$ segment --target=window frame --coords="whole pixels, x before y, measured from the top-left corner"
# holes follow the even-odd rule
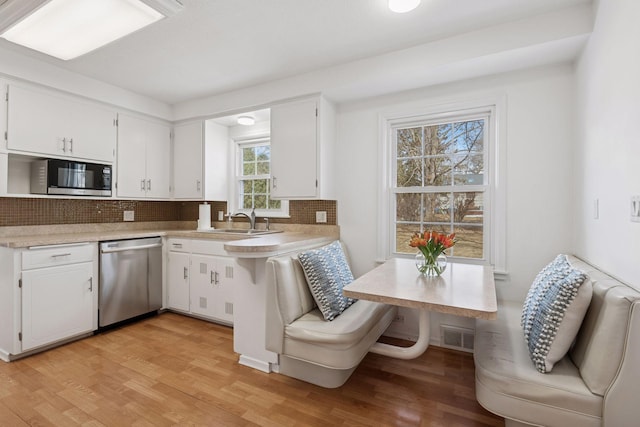
[[[378,262],[394,257],[410,258],[414,255],[396,252],[395,236],[396,232],[396,195],[402,193],[425,193],[479,191],[483,192],[483,229],[483,259],[459,257],[451,257],[451,261],[456,262],[493,265],[494,271],[500,274],[506,274],[506,196],[506,189],[502,175],[506,169],[506,158],[504,146],[506,98],[502,95],[481,100],[466,102],[444,103],[423,108],[417,111],[379,114],[380,130],[380,162],[379,211]],[[425,191],[422,187],[396,187],[397,158],[396,129],[409,127],[413,124],[422,126],[471,120],[482,115],[486,116],[485,142],[483,152],[485,167],[482,185],[460,185],[434,186]]]
[[[243,190],[242,181],[247,179],[247,177],[252,177],[249,179],[267,179],[267,188],[270,188],[271,174],[271,157],[269,157],[269,174],[251,175],[243,175],[243,160],[242,149],[264,145],[270,145],[270,135],[260,135],[233,139],[235,163],[233,182],[233,190],[230,199],[230,206],[236,207],[231,213],[244,213],[249,214],[251,210],[242,207],[243,196],[242,198]],[[255,209],[255,213],[256,217],[284,218],[289,218],[289,204],[288,200],[280,200],[281,205],[279,209]]]

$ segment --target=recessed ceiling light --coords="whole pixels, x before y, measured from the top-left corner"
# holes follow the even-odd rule
[[[121,38],[166,17],[182,9],[182,4],[175,0],[8,0],[0,10],[0,37],[10,41],[64,60],[75,58]]]
[[[247,125],[247,126],[256,124],[255,123],[255,118],[251,116],[244,116],[244,115],[238,117],[237,122],[240,125]]]
[[[420,4],[420,0],[388,0],[388,6],[391,11],[398,13],[403,13],[408,12],[416,8]]]

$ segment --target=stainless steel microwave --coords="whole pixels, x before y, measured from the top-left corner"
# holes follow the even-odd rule
[[[108,165],[55,159],[46,159],[33,162],[31,166],[31,176],[30,189],[33,194],[79,195],[84,196],[112,196],[112,167]]]

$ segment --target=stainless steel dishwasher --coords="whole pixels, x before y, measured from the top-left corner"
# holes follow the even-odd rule
[[[161,309],[162,304],[162,241],[160,237],[146,238],[100,242],[99,321],[99,328]]]

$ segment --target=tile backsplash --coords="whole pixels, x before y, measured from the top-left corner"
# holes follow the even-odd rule
[[[170,221],[196,221],[198,217],[198,205],[202,202],[190,201],[162,201],[116,200],[63,199],[43,198],[22,198],[0,197],[0,226],[16,226],[66,224],[109,223],[123,222],[124,211],[134,211],[135,222]],[[316,224],[316,211],[327,211],[327,225],[337,225],[337,202],[330,200],[309,200],[307,201],[290,201],[290,218],[282,218],[272,219],[272,223],[295,224]],[[227,202],[211,201],[212,222],[217,220],[218,211],[227,212]]]

